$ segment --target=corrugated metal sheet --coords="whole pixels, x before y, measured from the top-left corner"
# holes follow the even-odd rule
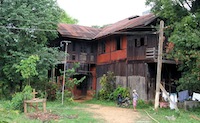
[[[58,32],[64,37],[76,38],[81,39],[91,40],[92,39],[102,30],[100,29],[89,27],[83,26],[71,24],[66,24],[62,23],[58,25]]]
[[[131,18],[127,18],[125,19],[108,26],[102,29],[100,29],[89,27],[77,25],[69,24],[65,24],[63,23],[59,24],[58,29],[59,33],[64,37],[76,38],[81,39],[91,40],[92,39],[97,39],[105,36],[110,35],[115,32],[124,31],[126,30],[135,28],[145,26],[152,22],[152,21],[156,19],[156,16],[153,14],[147,14],[149,15],[139,16],[141,17],[137,16]]]
[[[99,38],[104,36],[109,35],[115,32],[121,31],[134,28],[141,26],[145,26],[152,22],[152,21],[156,19],[156,16],[153,14],[150,14],[142,16],[138,17],[135,17],[134,19],[134,16],[131,20],[131,18],[127,18],[125,19],[115,23],[111,25],[104,28],[103,29],[99,34],[95,36],[95,38]]]

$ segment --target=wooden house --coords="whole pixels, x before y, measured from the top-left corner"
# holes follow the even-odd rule
[[[68,47],[69,59],[66,61],[69,65],[74,62],[80,62],[81,66],[79,70],[80,76],[87,76],[87,79],[80,85],[76,89],[77,95],[86,94],[90,91],[93,90],[97,92],[99,91],[101,87],[99,82],[101,77],[109,71],[113,71],[117,79],[115,84],[130,88],[130,90],[136,89],[141,99],[146,100],[150,100],[154,99],[156,82],[157,58],[158,44],[158,40],[159,36],[157,26],[159,24],[159,20],[156,16],[152,14],[142,16],[136,16],[130,17],[110,25],[102,29],[98,29],[94,28],[76,25],[64,24],[60,24],[58,30],[59,34],[59,38],[52,44],[55,46],[59,46],[60,41],[65,40],[70,40],[71,42]],[[180,77],[180,74],[177,70],[177,66],[174,60],[166,59],[168,58],[164,57],[163,58],[162,81],[165,88],[169,93],[175,91],[176,85],[174,85],[174,81]],[[167,37],[165,43],[165,45],[167,41]]]

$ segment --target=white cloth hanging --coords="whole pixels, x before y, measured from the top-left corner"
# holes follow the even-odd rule
[[[177,94],[175,93],[171,93],[170,96],[171,101],[172,99],[172,103],[170,100],[170,109],[175,109],[175,107],[177,100]]]
[[[169,101],[168,100],[167,96],[168,94],[169,97],[169,93],[168,91],[166,96],[166,94],[163,92],[162,92],[162,96],[165,101]]]
[[[193,95],[192,100],[196,100],[200,101],[200,94],[198,93],[193,92]]]

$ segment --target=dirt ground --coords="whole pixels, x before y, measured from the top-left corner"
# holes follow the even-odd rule
[[[104,106],[96,104],[86,104],[88,105],[84,107],[81,109],[89,112],[92,113],[94,118],[99,119],[104,123],[151,123],[151,121],[148,117],[141,114],[140,113],[139,111],[134,111],[133,108],[124,108],[116,106],[115,107],[111,106]],[[53,119],[55,120],[60,119],[60,116],[49,113],[44,113],[40,112],[42,113],[36,113],[30,114],[27,116],[31,119],[39,119],[43,121],[48,121],[49,119]],[[80,103],[90,99],[92,98],[83,98],[85,99],[75,100],[75,101]]]
[[[99,118],[104,120],[105,122],[106,123],[135,123],[138,118],[139,120],[141,116],[140,115],[138,112],[134,112],[133,109],[122,108],[118,107],[110,107],[104,106],[93,104],[88,104],[88,106],[85,110],[90,112],[93,113],[95,118]]]
[[[88,106],[83,109],[89,112],[93,113],[94,118],[101,119],[102,119],[104,123],[151,123],[151,122],[150,118],[146,117],[147,116],[142,116],[138,111],[134,111],[133,108],[129,108],[115,107],[105,106],[94,104],[87,104]],[[90,99],[91,98],[87,97],[82,100],[76,100],[76,102],[83,102]]]

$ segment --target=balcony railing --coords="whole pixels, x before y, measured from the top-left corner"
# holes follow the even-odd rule
[[[157,59],[158,55],[158,50],[154,47],[152,48],[146,48],[146,56],[147,60],[148,58],[152,58]]]
[[[146,59],[157,59],[158,57],[158,49],[154,47],[152,48],[146,48]],[[165,60],[171,60],[173,59],[168,59],[165,51],[163,51],[162,59]]]

